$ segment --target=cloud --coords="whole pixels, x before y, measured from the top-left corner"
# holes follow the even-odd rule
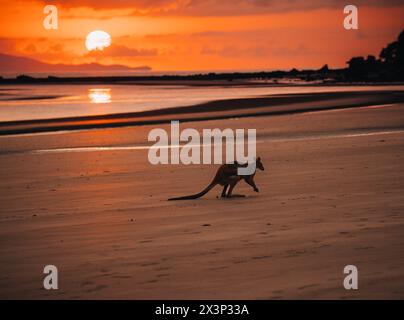
[[[308,1],[285,0],[281,1],[277,0],[117,0],[113,1],[109,0],[63,0],[53,2],[56,4],[66,8],[80,8],[84,7],[96,10],[125,9],[132,9],[132,15],[141,15],[145,14],[154,15],[163,15],[167,14],[171,15],[188,16],[217,16],[240,15],[249,15],[270,13],[327,9],[343,8],[347,3],[345,0],[314,0]],[[376,7],[382,7],[403,6],[403,0],[356,0],[355,5],[359,6]],[[30,0],[39,2],[45,4],[49,1],[42,0]]]
[[[91,8],[95,10],[123,9],[131,9],[141,11],[160,11],[175,10],[187,5],[192,1],[190,0],[117,0],[113,1],[109,0],[60,0],[58,1],[53,1],[53,4],[65,8]],[[32,1],[40,2],[45,5],[50,3],[46,0],[31,0]],[[29,2],[30,0],[24,0]]]
[[[68,49],[75,43],[79,41],[72,38],[60,40],[56,39],[51,40],[44,38],[38,37],[36,38],[0,38],[0,52],[2,53],[15,55],[28,57],[45,61],[58,62],[68,61],[78,57],[78,53]]]
[[[95,50],[87,53],[85,57],[98,57],[96,58],[105,57],[145,57],[156,56],[158,53],[157,49],[135,49],[131,48],[121,45],[116,44],[112,44],[112,45],[108,47],[101,51],[99,50]]]
[[[16,48],[16,46],[17,40],[15,39],[4,38],[0,38],[0,52],[3,53],[7,53],[14,52]]]
[[[307,53],[306,49],[303,45],[293,46],[292,47],[282,46],[259,45],[257,46],[240,47],[232,46],[227,46],[216,48],[212,48],[207,46],[202,47],[200,53],[206,55],[213,55],[221,57],[229,58],[233,58],[246,57],[257,59],[266,59],[270,56],[295,57],[302,54]]]
[[[305,11],[321,9],[341,9],[348,3],[344,0],[314,0],[308,1],[302,0],[298,1],[294,0],[285,0],[281,1],[277,0],[234,0],[230,1],[216,0],[193,0],[186,6],[179,8],[179,13],[186,15],[217,16],[257,15],[262,14],[273,13],[292,12]],[[369,7],[379,7],[404,6],[403,0],[356,0],[355,3],[358,7],[364,6]]]

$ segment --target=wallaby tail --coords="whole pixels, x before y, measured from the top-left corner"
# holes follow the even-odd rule
[[[180,200],[189,200],[196,199],[201,197],[207,193],[218,183],[215,182],[213,182],[207,186],[204,190],[199,193],[192,195],[175,198],[171,198],[167,200],[169,201]]]

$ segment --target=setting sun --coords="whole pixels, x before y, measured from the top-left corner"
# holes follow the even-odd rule
[[[110,103],[111,101],[111,90],[109,89],[90,89],[89,92],[88,96],[90,100],[91,103],[99,104]]]
[[[110,35],[106,32],[104,31],[99,30],[91,32],[87,35],[85,44],[88,51],[98,50],[102,51],[105,48],[110,46],[111,44],[111,39]]]

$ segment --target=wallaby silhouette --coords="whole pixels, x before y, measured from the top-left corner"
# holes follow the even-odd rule
[[[221,194],[222,199],[223,197],[232,198],[232,193],[234,188],[240,180],[243,180],[251,186],[252,186],[255,192],[260,192],[256,185],[254,181],[254,177],[256,173],[256,169],[251,175],[238,175],[238,168],[243,167],[247,167],[249,164],[240,164],[236,162],[232,164],[223,164],[217,171],[216,175],[212,181],[204,190],[199,193],[192,195],[175,198],[168,199],[169,201],[178,200],[190,200],[199,198],[208,193],[211,189],[217,185],[223,186],[223,190]],[[260,156],[256,160],[256,168],[257,168],[263,171],[264,167],[261,160]],[[229,189],[227,193],[228,187]]]

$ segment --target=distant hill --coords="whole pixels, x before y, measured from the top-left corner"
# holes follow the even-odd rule
[[[4,72],[21,73],[43,73],[50,72],[48,73],[63,72],[95,72],[102,71],[100,72],[113,71],[149,71],[152,69],[147,66],[142,66],[133,68],[128,66],[115,64],[111,65],[105,65],[96,63],[72,65],[62,64],[52,64],[46,63],[33,59],[24,57],[2,54],[0,52],[0,73]]]

